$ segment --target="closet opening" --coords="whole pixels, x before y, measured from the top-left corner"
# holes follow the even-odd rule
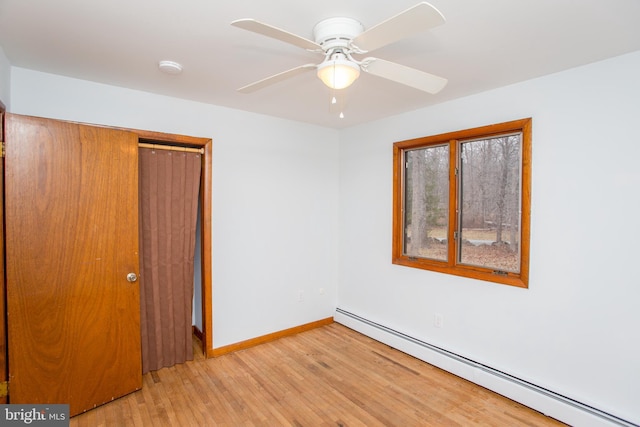
[[[135,130],[139,137],[139,149],[151,149],[160,152],[171,151],[177,153],[192,153],[200,156],[200,170],[199,187],[197,193],[197,220],[195,230],[195,242],[193,268],[193,304],[189,319],[193,334],[200,339],[205,357],[212,357],[213,341],[212,333],[211,266],[211,207],[212,143],[211,139]]]

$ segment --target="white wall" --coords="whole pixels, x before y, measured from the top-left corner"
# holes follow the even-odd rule
[[[358,315],[636,423],[640,423],[640,308],[640,282],[636,268],[640,251],[640,166],[640,143],[637,126],[640,115],[640,51],[628,55],[341,131],[340,172],[340,263],[339,307]],[[533,117],[533,157],[530,286],[524,289],[404,267],[391,265],[392,173],[392,143],[397,141],[527,117]],[[434,312],[444,315],[444,328],[438,329],[433,326]]]
[[[10,95],[11,73],[11,67],[9,61],[4,52],[2,46],[0,46],[0,101],[2,101],[7,109],[7,111],[10,107]]]
[[[11,112],[15,113],[213,138],[213,192],[212,223],[214,348],[332,316],[336,305],[338,229],[338,133],[332,130],[219,107],[32,71],[15,67],[12,71],[12,97]],[[298,301],[299,290],[303,290],[303,301]]]

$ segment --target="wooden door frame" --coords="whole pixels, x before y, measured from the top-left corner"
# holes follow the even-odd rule
[[[203,148],[201,176],[200,206],[201,226],[200,230],[201,254],[201,287],[202,309],[202,320],[203,324],[202,337],[203,352],[206,357],[211,357],[213,352],[212,294],[212,235],[211,231],[212,225],[211,221],[212,201],[212,139],[133,129],[117,128],[132,132],[137,134],[140,142],[199,148]]]

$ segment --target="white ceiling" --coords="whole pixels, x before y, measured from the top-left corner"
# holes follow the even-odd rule
[[[322,57],[291,45],[230,26],[230,22],[240,18],[253,18],[310,39],[314,25],[323,19],[336,16],[356,18],[368,28],[416,4],[418,0],[327,0],[319,1],[285,0],[0,0],[0,44],[11,64],[15,66],[296,120],[334,128],[343,128],[578,66],[640,49],[640,0],[430,0],[446,18],[446,23],[425,33],[376,50],[372,55],[448,78],[449,84],[435,96],[363,73],[343,94],[344,120],[330,106],[330,92],[312,71],[250,94],[237,94],[236,89],[254,81],[303,64],[320,61]],[[163,74],[156,68],[159,60],[172,60],[183,64],[184,72],[177,76]]]

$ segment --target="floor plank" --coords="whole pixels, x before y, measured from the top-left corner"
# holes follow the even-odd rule
[[[336,323],[213,359],[204,359],[198,339],[194,339],[195,360],[144,375],[142,390],[72,418],[70,427],[97,426],[339,426],[348,427],[369,426],[558,426],[562,424],[522,405],[394,349]]]

